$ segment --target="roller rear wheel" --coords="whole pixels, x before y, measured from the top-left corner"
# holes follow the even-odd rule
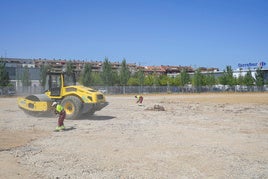
[[[81,114],[82,104],[81,100],[77,97],[75,96],[68,96],[64,98],[61,103],[64,108],[64,109],[66,112],[66,119],[78,119]]]

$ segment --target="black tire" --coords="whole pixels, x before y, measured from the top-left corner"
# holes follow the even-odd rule
[[[65,97],[62,101],[61,104],[64,108],[64,109],[66,112],[66,119],[78,119],[81,114],[82,104],[81,100],[78,97],[74,96],[69,96]]]

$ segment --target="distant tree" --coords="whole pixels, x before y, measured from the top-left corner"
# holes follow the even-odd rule
[[[144,85],[149,86],[155,85],[154,84],[155,79],[153,78],[156,78],[152,75],[147,75],[144,80]]]
[[[159,80],[158,80],[160,85],[162,86],[166,86],[170,84],[169,81],[169,77],[166,75],[161,75],[159,76]]]
[[[179,79],[180,77],[180,85],[183,87],[189,83],[190,81],[190,76],[184,68],[180,74]]]
[[[72,75],[74,72],[74,68],[75,70],[74,64],[70,61],[69,60],[66,64],[66,74],[68,75]]]
[[[4,87],[9,85],[10,81],[8,72],[6,70],[6,64],[3,59],[2,57],[0,60],[0,87]]]
[[[256,71],[255,76],[255,81],[256,85],[260,91],[263,91],[263,87],[265,82],[264,79],[264,72],[260,69],[262,68],[258,68]]]
[[[25,87],[31,86],[31,82],[29,68],[28,67],[24,67],[23,69],[23,73],[21,78],[22,86]]]
[[[142,69],[138,69],[137,75],[138,81],[140,86],[144,85],[145,78],[144,71]]]
[[[237,85],[244,85],[244,77],[241,75],[240,74],[236,80]]]
[[[182,86],[181,77],[182,76],[178,75],[173,79],[174,83],[173,81],[174,86]]]
[[[130,86],[139,86],[140,85],[139,80],[138,78],[134,77],[130,77],[127,84]]]
[[[197,92],[200,92],[201,90],[201,88],[204,84],[203,78],[204,79],[203,75],[202,75],[200,70],[198,70],[200,69],[196,70],[194,75],[192,79],[192,84],[196,89]]]
[[[153,79],[153,86],[157,86],[160,85],[160,76],[156,74],[156,73],[155,71],[152,75]]]
[[[249,69],[244,77],[244,83],[248,88],[248,90],[253,88],[251,87],[254,86],[254,79],[252,75],[251,70]]]
[[[170,86],[178,86],[179,84],[179,79],[178,81],[176,77],[169,77],[168,80]]]
[[[92,70],[91,65],[88,63],[87,62],[84,66],[84,67],[81,77],[82,79],[81,80],[83,85],[89,87],[91,84],[92,86],[92,81],[93,81],[91,76]]]
[[[102,63],[102,68],[101,77],[105,85],[112,85],[113,83],[113,75],[111,63],[109,62],[108,58],[105,58],[103,64]]]
[[[223,85],[227,85],[228,84],[227,77],[226,75],[223,75],[219,77],[218,78],[219,83]],[[225,74],[225,70],[224,69],[223,74]]]
[[[233,86],[235,82],[235,80],[233,76],[233,71],[231,67],[232,66],[227,66],[226,69],[226,74],[225,74],[227,78],[227,85]]]
[[[242,72],[240,69],[240,74],[239,75],[236,79],[236,84],[239,85],[244,85],[244,75],[243,77]]]
[[[235,84],[235,82],[236,82],[234,77],[233,76],[233,71],[231,67],[232,66],[228,66],[227,65],[226,70],[223,71],[223,75],[219,77],[219,83],[223,85],[228,85],[232,88]]]
[[[91,75],[91,77],[92,85],[99,86],[104,85],[104,84],[101,77],[100,73],[96,72],[92,72]]]
[[[127,85],[128,81],[130,77],[130,72],[125,59],[124,58],[121,64],[121,67],[119,76],[120,80],[120,85],[124,85],[123,86]]]
[[[42,87],[45,87],[46,81],[46,76],[49,69],[49,66],[46,64],[42,64],[40,68],[40,77],[39,81]]]
[[[216,84],[217,82],[217,81],[214,75],[211,73],[212,74],[208,74],[204,76],[205,84],[206,85],[210,87]]]
[[[203,76],[204,78],[204,85],[208,86],[210,90],[212,90],[212,86],[218,83],[217,82],[217,81],[215,76],[211,73],[212,74],[208,74]]]
[[[115,86],[113,85],[120,85],[120,79],[119,74],[116,70],[112,70],[112,72],[111,85]]]

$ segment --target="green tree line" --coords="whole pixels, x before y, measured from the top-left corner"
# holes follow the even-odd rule
[[[0,60],[0,87],[5,87],[9,85],[10,85],[10,81],[8,72],[6,70],[6,64],[2,58]]]
[[[215,77],[212,73],[206,74],[202,73],[200,69],[197,69],[194,74],[190,76],[184,68],[180,74],[175,77],[170,77],[166,75],[159,75],[155,73],[145,75],[143,69],[139,68],[136,72],[131,72],[127,65],[126,59],[123,59],[120,66],[120,69],[113,68],[112,64],[107,57],[103,62],[102,68],[101,72],[97,72],[93,70],[91,64],[86,63],[82,71],[77,78],[80,83],[85,86],[177,86],[184,87],[187,85],[191,85],[196,88],[198,92],[202,86],[206,86],[211,87],[218,84],[225,85],[232,87],[236,85],[242,85],[250,87],[253,86],[257,86],[260,91],[265,83],[263,71],[260,68],[256,70],[255,76],[253,78],[250,68],[245,75],[241,75],[237,78],[233,76],[233,71],[231,66],[227,66],[223,73],[220,77]],[[7,71],[6,71],[4,62],[1,58],[0,63],[0,86],[8,86],[10,82]],[[31,85],[30,81],[29,70],[24,67],[21,79],[23,86],[27,86]],[[40,84],[44,87],[46,73],[50,66],[46,64],[41,66],[40,73]],[[71,62],[67,62],[67,73],[73,72],[73,65]]]
[[[211,87],[218,84],[227,85],[231,87],[236,85],[253,86],[258,86],[261,90],[265,83],[263,71],[260,68],[256,70],[256,74],[253,78],[250,68],[245,76],[241,75],[237,78],[233,76],[233,71],[231,66],[227,66],[223,73],[223,75],[219,77],[214,77],[213,73],[205,74],[200,71],[200,69],[197,69],[194,74],[190,76],[184,68],[181,73],[175,77],[170,77],[166,75],[160,75],[153,73],[145,76],[143,69],[138,69],[136,73],[131,73],[124,58],[121,63],[121,68],[118,70],[114,70],[110,61],[105,57],[103,64],[101,73],[92,71],[91,64],[86,64],[82,73],[80,76],[80,83],[86,86],[144,86],[178,86],[183,87],[187,85],[193,85],[198,91],[200,87],[205,86]]]

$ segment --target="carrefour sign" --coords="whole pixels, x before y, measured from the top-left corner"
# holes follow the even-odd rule
[[[249,68],[258,67],[262,67],[266,65],[266,63],[262,61],[263,62],[253,63],[247,63],[243,64],[239,63],[238,66],[240,68]]]

